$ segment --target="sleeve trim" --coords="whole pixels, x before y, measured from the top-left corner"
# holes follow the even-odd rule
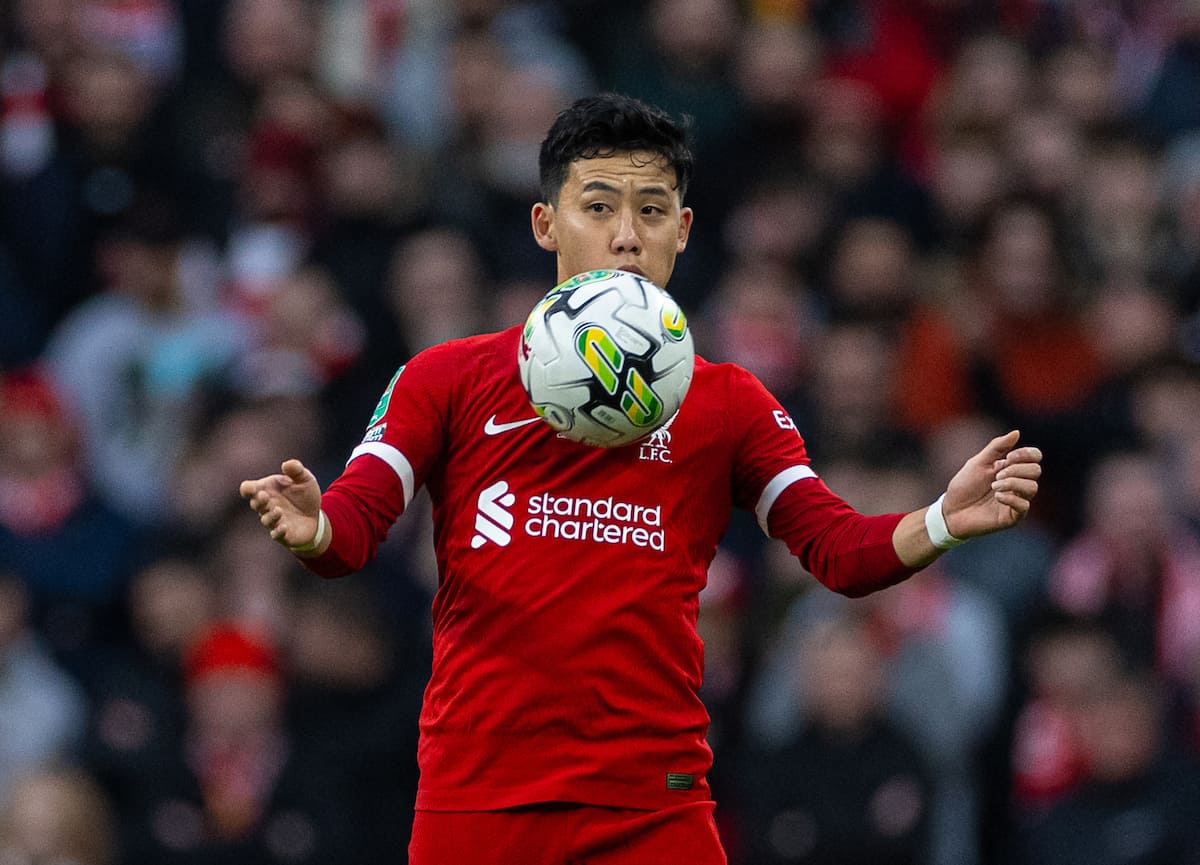
[[[409,505],[415,492],[415,475],[412,466],[402,452],[393,446],[382,442],[366,442],[355,447],[346,464],[363,455],[372,455],[382,460],[393,470],[401,482],[403,490],[405,509]]]
[[[816,472],[807,465],[796,465],[783,470],[770,480],[764,488],[754,509],[758,523],[765,535],[770,536],[768,525],[768,518],[771,509],[781,493],[794,482],[804,479],[817,477]]]

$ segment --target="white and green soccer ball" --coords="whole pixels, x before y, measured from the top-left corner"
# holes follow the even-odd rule
[[[663,290],[646,278],[626,271],[597,270],[579,274],[558,285],[536,304],[525,324],[517,354],[521,381],[535,412],[564,437],[592,446],[618,447],[646,437],[676,414],[689,388],[694,370],[694,345],[687,321],[678,304]]]

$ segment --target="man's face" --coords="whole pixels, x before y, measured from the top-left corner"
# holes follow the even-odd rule
[[[681,206],[673,170],[647,153],[619,152],[610,156],[576,160],[570,167],[556,204],[540,202],[533,206],[531,214],[533,233],[541,248],[557,253],[558,282],[585,271],[599,269],[627,269],[644,275],[659,286],[665,286],[673,270],[676,256],[685,249],[692,220],[692,209]]]

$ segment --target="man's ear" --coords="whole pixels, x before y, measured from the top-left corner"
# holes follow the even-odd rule
[[[681,209],[678,235],[677,242],[677,253],[682,253],[686,248],[693,219],[693,210],[689,207],[685,207]]]
[[[547,251],[558,251],[555,231],[555,215],[553,205],[543,202],[536,202],[531,209],[531,226],[533,235],[539,247]]]

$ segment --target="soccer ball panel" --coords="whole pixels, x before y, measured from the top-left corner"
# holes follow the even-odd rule
[[[537,303],[526,321],[518,354],[521,381],[536,412],[565,437],[590,445],[608,447],[621,446],[646,437],[676,413],[688,390],[694,367],[694,347],[685,316],[670,295],[643,277],[622,271],[591,271],[562,282]]]

